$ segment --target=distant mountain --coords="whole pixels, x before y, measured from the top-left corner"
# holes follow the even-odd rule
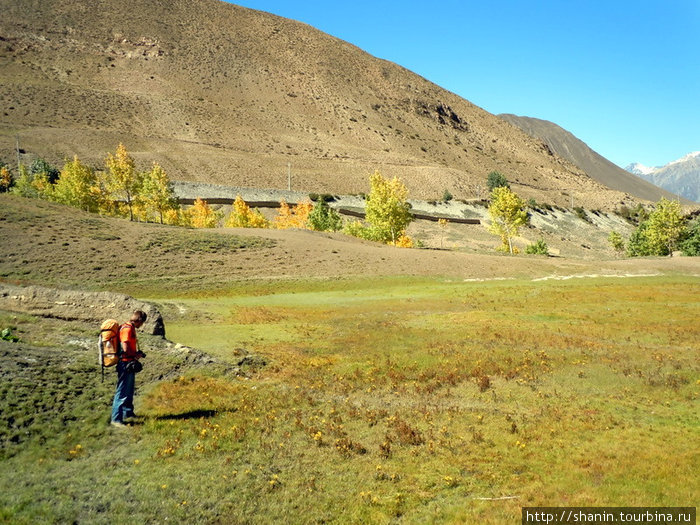
[[[651,174],[659,168],[657,167],[649,167],[639,163],[633,163],[625,167],[626,170],[636,175],[640,176],[644,178]]]
[[[348,194],[368,191],[368,174],[378,169],[387,177],[400,176],[415,199],[438,199],[447,188],[456,198],[484,198],[488,172],[500,170],[523,198],[567,206],[572,197],[583,207],[609,209],[634,200],[591,179],[579,168],[555,154],[546,145],[477,106],[394,63],[378,59],[356,47],[305,24],[215,0],[0,0],[0,162],[15,162],[18,137],[25,164],[40,156],[56,165],[73,156],[101,169],[107,153],[123,142],[141,170],[157,160],[173,179],[254,188],[287,188],[289,166],[292,188],[298,191]]]
[[[664,166],[651,168],[645,166],[638,163],[629,164],[625,169],[629,172],[639,176],[673,193],[685,198],[696,202],[700,202],[700,151],[689,154]]]
[[[518,127],[530,135],[544,142],[553,153],[567,160],[584,171],[592,178],[610,188],[621,191],[642,199],[657,202],[662,196],[670,200],[676,196],[647,181],[642,180],[619,167],[590,148],[582,141],[566,130],[551,122],[539,119],[502,113],[499,117]],[[640,172],[647,169],[643,166],[636,165]]]

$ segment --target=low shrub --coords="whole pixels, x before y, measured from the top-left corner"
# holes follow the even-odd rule
[[[504,175],[497,171],[493,171],[487,175],[487,185],[489,192],[492,192],[495,188],[500,187],[505,187],[510,188],[509,183]]]
[[[536,255],[548,255],[548,246],[546,242],[542,239],[537,241],[537,242],[526,247],[526,253]]]
[[[586,222],[591,222],[585,210],[581,207],[574,207],[574,211],[579,219],[580,219]]]
[[[308,217],[308,224],[311,229],[318,231],[338,231],[342,229],[343,223],[342,219],[336,210],[333,209],[328,206],[325,200],[320,200],[312,209]]]

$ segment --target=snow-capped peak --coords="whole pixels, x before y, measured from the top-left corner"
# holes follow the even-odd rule
[[[677,160],[671,162],[666,166],[669,166],[675,164],[682,163],[693,159],[694,158],[700,157],[700,151],[696,151],[688,154],[681,158]]]
[[[654,173],[658,168],[650,167],[645,166],[640,163],[633,163],[628,165],[625,169],[630,172],[635,174],[642,175],[650,175]]]

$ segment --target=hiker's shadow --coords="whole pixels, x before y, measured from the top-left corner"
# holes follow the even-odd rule
[[[152,417],[156,420],[182,420],[193,419],[210,418],[217,415],[222,412],[232,412],[237,409],[222,410],[204,409],[198,409],[178,414],[168,414]]]

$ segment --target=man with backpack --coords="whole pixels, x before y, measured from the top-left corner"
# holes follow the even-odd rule
[[[130,321],[120,326],[119,331],[119,356],[117,364],[117,385],[112,407],[111,425],[118,427],[125,427],[124,419],[135,417],[133,405],[133,399],[135,387],[135,375],[143,368],[139,360],[146,355],[139,350],[135,331],[146,322],[147,316],[142,310],[135,310],[132,315]]]

